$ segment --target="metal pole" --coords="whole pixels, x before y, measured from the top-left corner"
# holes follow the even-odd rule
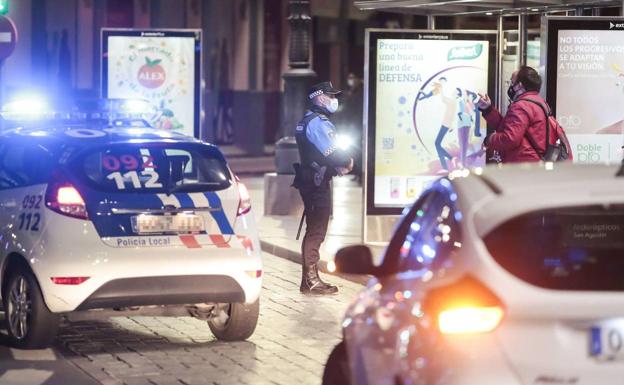
[[[340,81],[339,86],[343,89],[349,72],[349,42],[347,42],[349,18],[349,8],[350,4],[349,0],[341,0],[340,7],[338,24],[339,34],[338,36],[343,37],[339,40],[340,58],[340,66],[339,77]]]
[[[600,16],[601,14],[601,8],[592,8],[592,16]]]
[[[0,110],[2,109],[3,105],[3,97],[4,93],[3,92],[4,84],[2,78],[2,74],[5,60],[4,59],[0,59]]]
[[[427,29],[432,30],[436,29],[435,24],[435,16],[433,15],[427,15]]]
[[[578,7],[576,8],[575,9],[575,16],[583,16],[584,9],[582,8],[584,7]]]
[[[497,51],[498,51],[496,74],[495,83],[495,87],[496,91],[495,96],[496,100],[496,104],[500,111],[502,107],[502,99],[503,101],[502,92],[502,64],[504,44],[503,18],[502,14],[498,16],[497,27],[497,34],[498,36],[497,41],[498,47]]]
[[[528,38],[527,15],[522,13],[518,18],[518,32],[519,36],[518,41],[518,55],[520,66],[526,65],[527,42]]]
[[[3,109],[3,92],[4,84],[2,80],[2,74],[4,66],[4,59],[3,59],[1,60],[0,61],[0,111],[4,110]],[[4,118],[0,116],[0,132],[4,130]]]
[[[261,32],[259,26],[259,18],[263,17],[263,15],[259,10],[258,0],[251,0],[249,3],[249,42],[248,83],[249,90],[257,90],[261,88],[258,84],[257,74],[258,70],[258,34]]]
[[[315,79],[317,74],[310,68],[311,23],[312,19],[310,15],[310,0],[289,0],[289,14],[287,19],[290,25],[289,44],[289,69],[283,74],[284,84],[284,92],[282,96],[281,111],[281,139],[277,141],[275,150],[276,162],[276,170],[278,174],[293,174],[292,164],[298,162],[298,153],[294,136],[296,124],[303,115],[308,103],[307,91]]]

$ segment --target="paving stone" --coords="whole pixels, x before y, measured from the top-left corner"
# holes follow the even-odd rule
[[[228,343],[216,340],[210,332],[206,322],[188,317],[116,317],[103,321],[63,322],[56,343],[66,359],[70,361],[104,385],[202,385],[206,384],[227,385],[320,385],[325,362],[331,350],[341,337],[340,322],[345,310],[361,286],[335,277],[331,278],[332,283],[338,284],[341,290],[337,295],[329,297],[307,297],[298,292],[300,266],[264,253],[264,273],[260,320],[254,335],[248,341]]]

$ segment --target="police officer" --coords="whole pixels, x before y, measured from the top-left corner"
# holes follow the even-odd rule
[[[298,147],[301,163],[295,165],[296,175],[294,186],[298,188],[304,204],[304,214],[306,218],[306,230],[302,245],[303,264],[300,291],[306,294],[332,294],[338,291],[336,286],[323,282],[319,277],[317,264],[320,258],[319,249],[325,237],[329,221],[331,206],[331,198],[329,183],[332,177],[336,175],[343,175],[351,171],[353,167],[353,159],[345,152],[337,148],[335,128],[328,117],[338,109],[338,101],[336,97],[342,92],[333,88],[331,82],[323,82],[313,86],[310,90],[308,95],[313,104],[296,127],[295,137]]]

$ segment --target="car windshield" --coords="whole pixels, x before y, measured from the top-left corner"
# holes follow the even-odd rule
[[[607,205],[550,209],[531,213],[511,219],[494,230],[484,238],[487,248],[496,261],[508,271],[527,282],[543,288],[563,290],[624,291],[624,205]]]
[[[92,186],[100,190],[115,192],[142,192],[146,193],[163,192],[169,193],[178,192],[209,191],[221,190],[229,187],[232,183],[230,174],[223,157],[217,149],[202,144],[140,143],[107,146],[79,157],[76,161],[72,162],[72,169],[76,172]]]

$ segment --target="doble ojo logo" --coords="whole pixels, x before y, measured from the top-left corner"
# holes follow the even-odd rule
[[[604,150],[602,145],[596,144],[577,144],[576,149],[575,160],[581,163],[597,163],[601,162],[602,158],[602,154]]]
[[[160,59],[153,59],[153,60],[146,56],[145,61],[146,63],[142,65],[139,69],[137,76],[137,80],[143,87],[152,89],[157,88],[163,85],[166,79],[166,73],[164,69],[160,64],[162,60]]]

